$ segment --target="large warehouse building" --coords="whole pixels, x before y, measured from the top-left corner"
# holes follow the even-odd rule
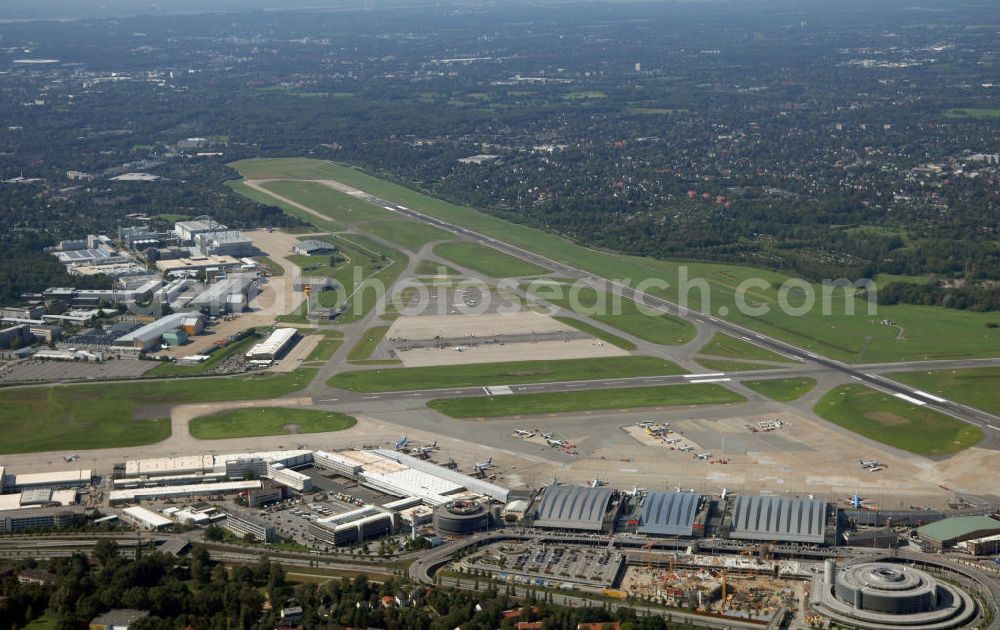
[[[333,545],[348,545],[371,538],[391,534],[395,527],[395,515],[390,511],[374,506],[366,506],[360,509],[320,519],[309,524],[308,531],[314,538]]]
[[[188,302],[188,307],[200,310],[214,315],[222,313],[238,313],[243,311],[251,300],[256,296],[257,284],[255,279],[247,276],[234,276],[217,282],[209,287],[203,292]]]
[[[738,496],[732,509],[730,537],[734,539],[806,543],[823,543],[827,538],[827,503],[821,500],[771,496]]]
[[[917,529],[917,534],[920,540],[936,550],[948,549],[964,541],[1000,534],[1000,521],[989,516],[964,516],[947,518],[921,527]]]
[[[704,508],[701,494],[687,492],[650,492],[644,499],[638,532],[644,534],[662,536],[704,536],[706,510]]]
[[[593,488],[553,484],[546,489],[535,518],[534,525],[542,528],[576,530],[600,532],[610,530],[614,521],[615,507],[620,507],[620,503],[613,505],[614,492],[610,488],[602,487]]]
[[[270,336],[265,340],[253,346],[245,355],[247,359],[256,360],[273,360],[281,356],[290,346],[298,333],[298,329],[294,328],[278,328],[272,332]]]
[[[112,345],[123,348],[131,348],[140,352],[159,349],[164,334],[180,330],[187,326],[195,326],[199,329],[204,325],[200,314],[194,313],[179,312],[168,315],[116,339]],[[192,318],[199,321],[191,322]]]

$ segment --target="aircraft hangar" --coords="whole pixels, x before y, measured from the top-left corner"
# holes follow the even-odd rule
[[[827,537],[827,503],[821,500],[790,497],[764,496],[738,496],[732,509],[730,538],[745,540],[809,543],[823,543]]]
[[[543,528],[591,531],[597,532],[610,530],[614,515],[609,513],[620,507],[620,500],[611,505],[615,494],[611,488],[603,487],[594,488],[552,484],[546,489],[538,509],[534,525]]]
[[[704,514],[698,529],[697,522],[702,501],[702,495],[689,492],[649,492],[644,499],[638,532],[644,534],[664,536],[704,536]]]

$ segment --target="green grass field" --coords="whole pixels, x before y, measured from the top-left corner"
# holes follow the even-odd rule
[[[769,364],[755,363],[729,359],[713,359],[697,357],[694,361],[707,369],[719,372],[734,372],[779,369],[775,365]]]
[[[454,418],[478,418],[600,410],[692,405],[721,404],[744,402],[744,397],[723,387],[713,384],[696,384],[668,386],[594,390],[575,392],[559,392],[491,397],[440,399],[429,401],[428,407]]]
[[[1000,366],[931,372],[913,372],[895,373],[888,375],[893,379],[933,394],[996,414],[1000,414]]]
[[[790,277],[781,273],[735,265],[670,261],[596,251],[537,229],[508,222],[470,208],[457,206],[343,165],[307,159],[269,159],[238,162],[232,165],[251,178],[279,177],[334,179],[435,217],[452,222],[601,276],[616,279],[630,278],[634,284],[653,277],[669,283],[669,287],[649,292],[677,302],[682,294],[689,296],[688,306],[718,313],[725,307],[728,319],[808,350],[842,360],[856,363],[994,356],[1000,354],[1000,328],[987,328],[986,323],[1000,323],[1000,314],[910,305],[878,306],[876,313],[868,314],[866,301],[839,291],[830,299],[819,299],[823,294],[821,287],[810,285],[818,300],[801,314],[778,309],[778,287]],[[741,313],[736,304],[736,288],[743,285],[747,306],[768,309],[760,314]],[[696,278],[706,282],[710,304],[703,304],[698,288],[687,291]],[[808,296],[791,291],[788,302],[793,306],[802,306]],[[901,337],[897,328],[879,325],[882,319],[891,319],[905,329]],[[759,282],[752,286],[742,284],[747,281]],[[830,314],[824,314],[824,302]]]
[[[559,316],[554,319],[586,333],[596,338],[628,351],[632,351],[637,349],[635,344],[603,329],[578,319]]]
[[[568,290],[564,290],[561,297],[553,296],[547,291],[535,294],[540,298],[582,316],[588,316],[596,321],[630,334],[649,342],[664,345],[678,345],[688,342],[696,336],[696,330],[693,325],[686,321],[668,314],[652,315],[644,314],[636,303],[627,299],[614,297],[610,294],[602,294],[591,288],[586,287],[571,295]]]
[[[300,181],[276,181],[262,184],[262,188],[315,210],[334,221],[347,225],[365,221],[398,219],[399,215],[380,207],[316,182]]]
[[[326,334],[323,340],[321,340],[306,359],[308,361],[328,361],[340,347],[343,343],[343,339],[337,336]]]
[[[441,275],[452,276],[456,276],[460,275],[457,271],[452,268],[437,263],[429,260],[421,260],[418,264],[415,270],[415,275],[426,276],[436,276]]]
[[[949,118],[955,118],[960,119],[964,118],[983,119],[995,119],[1000,118],[1000,108],[954,108],[946,111],[945,116]]]
[[[279,207],[287,214],[293,216],[306,223],[316,227],[321,231],[332,232],[343,230],[345,225],[334,221],[321,219],[292,205],[279,200],[268,194],[248,187],[243,181],[231,180],[224,184],[234,191],[252,200],[265,205]],[[289,231],[300,232],[299,228]]]
[[[449,241],[454,239],[451,234],[433,226],[405,219],[400,218],[392,220],[375,221],[367,223],[357,228],[365,232],[385,239],[412,251],[416,251],[426,244],[437,241]]]
[[[925,285],[930,282],[930,278],[926,276],[898,275],[890,274],[878,274],[875,279],[876,286],[880,289],[892,283],[903,283]]]
[[[818,384],[813,378],[787,378],[785,379],[759,380],[750,380],[740,382],[745,386],[767,397],[780,402],[789,402],[799,399],[813,389]]]
[[[699,350],[699,354],[715,357],[725,357],[739,360],[752,361],[767,361],[785,363],[795,363],[795,361],[761,347],[722,333],[716,333],[708,343]]]
[[[374,392],[537,383],[645,376],[683,374],[684,370],[674,363],[651,357],[630,357],[509,362],[499,363],[356,371],[343,372],[332,377],[327,383],[332,386],[359,392]]]
[[[359,361],[368,360],[372,353],[383,339],[390,327],[391,326],[386,325],[369,328],[359,341],[348,353],[348,361]]]
[[[211,354],[209,359],[197,365],[179,365],[175,363],[162,363],[145,373],[145,377],[198,376],[214,368],[226,358],[235,355],[248,351],[252,345],[260,341],[261,337],[253,333],[246,338],[217,350]]]
[[[926,456],[948,456],[975,445],[983,438],[982,430],[930,409],[912,404],[895,397],[861,385],[852,385],[838,386],[823,396],[815,406],[814,411],[825,419],[868,438],[899,449]]]
[[[503,278],[509,278],[538,275],[546,273],[545,269],[536,265],[521,260],[477,243],[459,242],[440,244],[434,247],[434,253],[438,256],[454,263],[490,277]]]
[[[178,404],[278,397],[303,389],[315,376],[317,370],[302,369],[279,375],[260,374],[231,378],[183,379],[169,381],[70,386],[63,385],[13,389],[0,392],[0,429],[6,437],[0,442],[0,454],[45,451],[66,449],[75,450],[136,446],[162,441],[170,435],[169,407]]]
[[[364,316],[374,306],[377,296],[372,288],[378,281],[388,287],[396,280],[409,261],[402,252],[389,248],[360,235],[352,234],[348,236],[332,236],[324,239],[336,244],[345,260],[330,267],[330,256],[289,256],[288,259],[299,267],[304,275],[315,275],[329,277],[344,289],[339,292],[335,290],[320,291],[309,298],[317,300],[321,306],[329,308],[342,306],[347,298],[360,286],[369,287],[350,300],[351,306],[337,319],[335,323],[350,323]],[[278,317],[279,321],[299,322],[304,321],[305,309],[304,303],[297,314]],[[360,283],[356,283],[357,276],[364,280]]]
[[[211,415],[194,418],[189,425],[189,431],[193,437],[206,440],[292,434],[320,433],[338,431],[353,427],[357,422],[355,418],[343,414],[312,409],[304,409],[273,407],[233,410]]]

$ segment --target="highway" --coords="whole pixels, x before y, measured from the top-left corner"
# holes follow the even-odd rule
[[[588,271],[574,267],[464,227],[436,218],[363,191],[358,191],[361,198],[402,216],[434,226],[522,260],[547,268],[573,279],[584,280],[598,289],[610,289],[649,308],[668,314],[690,320],[737,338],[741,338],[758,346],[799,360],[806,366],[815,366],[841,373],[859,382],[867,384],[920,405],[926,406],[981,428],[1000,432],[1000,418],[992,414],[918,390],[866,370],[861,366],[851,365],[822,356],[707,313],[690,310],[667,300],[606,278],[598,278]],[[915,365],[922,367],[923,362],[894,364],[895,371],[904,371]],[[798,372],[789,371],[785,374],[808,372],[805,367]]]

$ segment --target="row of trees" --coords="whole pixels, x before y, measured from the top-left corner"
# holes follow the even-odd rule
[[[174,630],[185,627],[252,630],[277,627],[281,609],[296,604],[304,609],[304,627],[368,627],[395,630],[449,630],[458,627],[474,630],[512,629],[514,620],[503,615],[506,610],[523,605],[519,621],[542,621],[547,629],[571,629],[584,622],[618,621],[633,630],[664,630],[672,626],[660,617],[639,618],[634,611],[626,608],[611,612],[606,606],[568,607],[553,604],[551,594],[531,591],[526,600],[517,600],[493,582],[472,591],[414,585],[404,578],[394,577],[375,583],[363,575],[315,584],[293,584],[286,581],[285,569],[263,557],[256,565],[227,567],[214,561],[204,546],[196,546],[189,557],[180,560],[154,552],[136,557],[122,556],[115,542],[101,539],[90,559],[80,554],[51,561],[47,567],[56,577],[54,584],[22,584],[13,576],[0,580],[0,628],[20,628],[45,614],[54,619],[57,630],[83,630],[92,618],[113,608],[130,608],[149,611],[149,616],[131,626],[136,630]],[[23,561],[17,570],[39,566],[35,561]],[[393,601],[388,606],[382,603],[387,596]]]

